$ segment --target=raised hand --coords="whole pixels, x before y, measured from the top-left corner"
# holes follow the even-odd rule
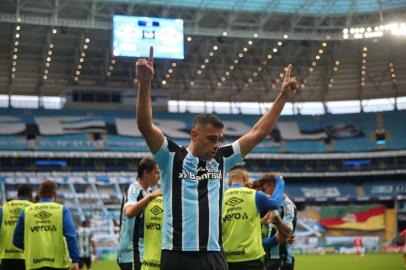
[[[156,190],[150,194],[152,197],[154,199],[159,196],[162,195],[162,191],[160,187],[159,189]]]
[[[299,83],[297,82],[295,77],[290,78],[292,66],[293,65],[289,64],[286,72],[285,77],[282,83],[282,93],[287,100],[291,99],[295,94],[297,89],[299,88]]]
[[[147,82],[151,82],[154,73],[153,62],[153,48],[151,45],[150,49],[149,56],[148,60],[144,59],[139,59],[136,63],[136,77],[139,83]]]

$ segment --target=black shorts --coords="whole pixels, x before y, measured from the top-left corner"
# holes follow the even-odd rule
[[[294,270],[295,259],[296,258],[292,257],[292,262],[290,263],[283,262],[281,269],[282,270]]]
[[[87,269],[91,268],[91,257],[80,257],[79,266],[80,269],[82,269],[85,264],[87,268]]]
[[[229,270],[263,270],[265,269],[264,266],[263,262],[259,259],[255,260],[240,262],[228,262]]]
[[[294,264],[295,260],[293,256],[292,258],[292,262],[290,263],[286,263],[286,262],[279,259],[268,259],[266,262],[266,270],[294,270]]]
[[[141,268],[141,264],[138,260],[136,263],[118,263],[121,270],[140,270]]]
[[[1,261],[0,268],[2,270],[25,270],[25,260],[21,259],[4,259]]]
[[[266,270],[280,270],[280,268],[282,265],[282,260],[278,259],[271,259],[267,258],[265,262]]]
[[[161,259],[161,270],[224,270],[228,270],[228,266],[224,255],[222,252],[212,251],[185,252],[178,251],[162,250]]]

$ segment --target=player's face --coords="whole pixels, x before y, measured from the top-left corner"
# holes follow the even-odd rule
[[[149,186],[153,186],[157,184],[160,178],[159,169],[160,168],[156,167],[154,169],[149,172],[146,172],[146,175],[145,175],[148,181]]]
[[[223,136],[223,129],[216,128],[209,124],[205,126],[199,125],[192,131],[192,139],[197,149],[198,149],[199,157],[205,160],[209,160],[213,158],[216,154],[220,146],[224,139]]]
[[[275,184],[271,183],[267,183],[263,185],[262,190],[264,193],[268,193],[266,194],[272,195],[275,189]]]

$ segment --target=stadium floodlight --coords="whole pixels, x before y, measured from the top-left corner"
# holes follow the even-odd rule
[[[395,66],[392,62],[389,63],[390,73],[390,78],[393,84],[397,83],[396,82],[396,79]]]
[[[346,28],[343,29],[343,39],[348,39],[350,38],[355,39],[359,39],[378,38],[383,36],[387,34],[390,34],[394,36],[406,36],[406,24],[403,22],[399,23],[389,23],[385,25],[365,26]]]

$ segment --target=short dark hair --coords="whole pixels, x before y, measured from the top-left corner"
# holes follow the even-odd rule
[[[39,190],[39,194],[40,198],[51,198],[55,193],[56,195],[57,187],[57,183],[51,180],[44,180],[40,185]]]
[[[27,184],[20,184],[17,191],[17,197],[25,197],[32,198],[33,189],[31,185]]]
[[[141,178],[143,175],[144,170],[148,171],[149,172],[153,170],[157,166],[156,162],[153,158],[149,157],[145,157],[139,162],[137,171],[138,175],[138,178]]]
[[[223,123],[216,115],[209,113],[202,113],[204,114],[199,114],[194,118],[192,126],[193,128],[198,124],[204,125],[205,126],[210,124],[211,125],[215,128],[220,129],[224,128],[224,124]]]
[[[263,185],[268,183],[273,184],[277,183],[276,182],[276,178],[278,175],[278,174],[274,172],[270,172],[265,174],[257,181],[258,186],[262,187]]]

